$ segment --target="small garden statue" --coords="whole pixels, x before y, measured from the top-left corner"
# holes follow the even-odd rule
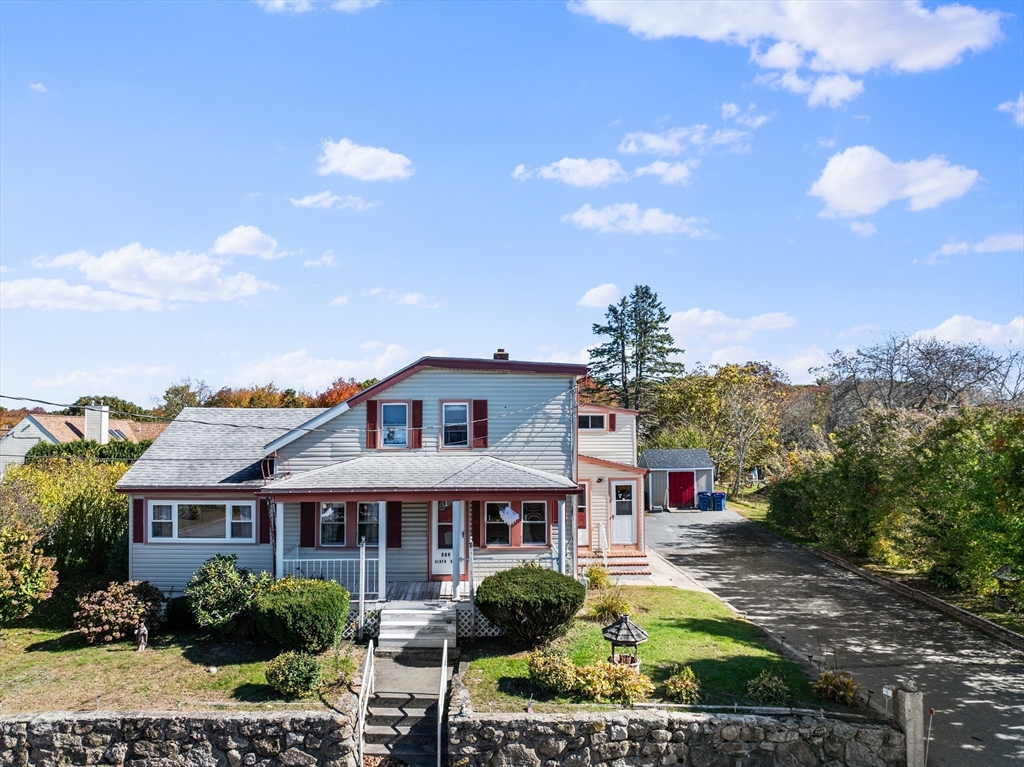
[[[141,652],[146,649],[148,641],[148,629],[144,622],[140,622],[135,633],[137,644],[137,651]]]

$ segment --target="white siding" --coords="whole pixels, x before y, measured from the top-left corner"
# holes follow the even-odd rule
[[[623,413],[616,413],[616,431],[579,430],[579,454],[636,467],[637,456],[636,443],[636,416]],[[605,415],[607,425],[608,414]],[[581,409],[581,413],[587,412]]]
[[[656,506],[663,506],[667,504],[668,471],[664,470],[651,470],[649,476],[649,499],[649,505]],[[700,506],[695,493],[713,491],[712,480],[713,470],[694,470],[695,477],[694,482],[694,507]]]
[[[383,392],[376,400],[423,400],[423,451],[439,450],[439,403],[443,400],[464,400],[483,399],[488,401],[488,448],[474,451],[563,476],[570,476],[572,469],[572,380],[569,376],[428,369],[421,371]],[[279,454],[293,474],[359,456],[365,451],[366,406],[361,404],[324,425],[320,430],[303,436],[281,449]]]
[[[588,498],[589,524],[588,531],[592,540],[596,541],[597,524],[604,523],[609,537],[611,532],[608,514],[608,485],[607,477],[615,470],[605,467],[580,461],[578,469],[580,480],[589,480],[590,497]],[[606,479],[600,483],[595,482],[598,476]]]
[[[427,544],[427,503],[402,502],[402,548],[387,548],[387,581],[428,581],[427,568],[428,563]]]
[[[712,480],[713,474],[713,470],[709,469],[704,470],[696,470],[695,475],[695,492],[711,492],[714,490]]]
[[[273,571],[274,562],[273,549],[271,545],[245,544],[151,543],[131,543],[131,568],[130,578],[134,580],[149,580],[167,594],[181,595],[184,588],[200,565],[216,554],[238,554],[237,566],[255,571]]]
[[[23,464],[28,450],[40,442],[53,442],[33,423],[26,418],[13,427],[11,431],[0,440],[0,478],[4,474],[9,464]]]
[[[555,544],[552,548],[520,549],[501,551],[497,549],[474,549],[474,579],[478,582],[489,575],[511,568],[522,562],[542,560],[543,565],[557,567],[557,560],[551,565],[553,553],[557,559],[557,533],[553,531],[552,537]]]

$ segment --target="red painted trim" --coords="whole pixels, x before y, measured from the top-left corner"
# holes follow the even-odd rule
[[[542,493],[544,497],[553,492],[563,492],[549,487],[539,488],[524,488],[511,492],[504,492],[499,490],[466,488],[455,491],[430,489],[416,490],[399,490],[364,488],[343,488],[337,489],[327,487],[308,490],[276,490],[268,488],[261,497],[272,496],[279,499],[283,498],[324,501],[342,501],[365,500],[369,497],[380,500],[420,501],[433,499],[448,500],[469,496],[476,499],[497,500],[506,500],[510,498],[526,499],[535,498]],[[578,486],[563,489],[566,495],[578,492]],[[632,467],[614,465],[618,469],[627,470]]]
[[[411,400],[411,412],[409,418],[410,422],[407,433],[407,440],[410,448],[417,449],[422,448],[423,444],[423,400]]]
[[[578,460],[585,463],[607,467],[642,475],[646,475],[650,470],[644,468],[631,466],[607,460],[579,454]]]
[[[599,413],[619,413],[633,415],[639,415],[639,411],[635,410],[601,405],[586,403],[579,404],[579,414],[586,414],[590,411],[595,411]]]
[[[398,549],[402,548],[402,520],[403,510],[401,501],[387,501],[385,505],[385,513],[387,517],[386,538],[386,548],[393,549]]]
[[[366,402],[366,429],[365,442],[367,450],[376,449],[378,445],[379,431],[379,407],[377,401],[371,400]]]
[[[615,432],[617,424],[616,419],[617,414],[613,412],[608,414],[607,423],[609,432]]]
[[[135,498],[133,501],[133,514],[132,518],[133,532],[133,543],[145,543],[147,522],[146,521],[146,500],[143,498]]]
[[[318,532],[317,515],[318,505],[314,502],[302,502],[300,506],[300,541],[299,546],[303,548],[314,548],[318,543]]]
[[[583,514],[584,526],[579,525],[579,505],[577,502],[577,529],[586,529],[589,535],[592,528],[590,517],[591,513],[592,500],[591,491],[591,479],[581,480],[577,483],[584,487],[585,508]]]
[[[488,448],[489,444],[489,423],[488,400],[483,399],[481,400],[472,400],[471,405],[471,443],[473,448]]]
[[[269,499],[261,499],[258,499],[258,523],[257,542],[260,544],[270,544],[270,503]]]

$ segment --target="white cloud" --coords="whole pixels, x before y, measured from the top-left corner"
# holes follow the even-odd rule
[[[411,161],[403,155],[392,152],[384,148],[359,145],[344,137],[339,141],[323,140],[321,147],[321,154],[317,159],[320,164],[318,172],[321,176],[337,173],[364,181],[405,179],[413,174]]]
[[[621,203],[603,207],[597,210],[586,204],[573,213],[562,217],[561,221],[570,221],[581,229],[594,229],[602,233],[621,232],[628,232],[636,234],[651,233],[665,234],[672,233],[686,234],[692,237],[706,236],[710,231],[699,228],[699,224],[706,223],[704,219],[693,217],[684,219],[674,214],[666,213],[659,208],[640,209],[636,203]]]
[[[289,12],[299,14],[319,8],[327,7],[331,9],[349,13],[355,13],[361,10],[376,6],[382,0],[254,0],[260,8],[272,13]]]
[[[5,265],[0,264],[0,274],[10,271],[9,267]]]
[[[757,114],[757,109],[756,104],[751,103],[744,112],[736,103],[726,102],[721,107],[721,111],[723,120],[732,120],[752,130],[758,129],[770,120],[770,116]]]
[[[330,267],[335,266],[337,262],[333,254],[333,250],[326,250],[319,259],[305,261],[303,265],[306,267]]]
[[[52,378],[36,378],[33,382],[32,386],[49,387],[76,386],[80,388],[106,386],[117,383],[122,383],[126,377],[153,377],[157,376],[166,377],[172,375],[174,368],[170,365],[157,366],[136,364],[116,367],[105,367],[98,370],[88,371],[77,370],[67,374],[60,374]]]
[[[617,160],[604,158],[587,159],[566,157],[554,163],[533,169],[521,164],[514,169],[512,178],[520,180],[536,177],[558,181],[568,185],[580,187],[593,187],[604,186],[614,182],[624,181],[628,179],[628,175]]]
[[[364,349],[369,349],[378,348],[385,345],[382,342],[375,340],[368,340],[361,343],[360,347]]]
[[[139,243],[132,244],[95,256],[83,250],[61,255],[53,259],[36,259],[34,265],[49,268],[76,268],[92,281],[105,283],[114,290],[169,301],[231,300],[275,288],[271,284],[257,279],[254,275],[244,272],[225,274],[222,266],[207,255],[182,252],[171,254],[145,248]],[[120,308],[112,293],[104,293],[104,308]],[[140,303],[129,308],[159,308],[159,302],[142,303],[140,299],[131,299]],[[94,289],[84,286],[78,286],[68,290],[83,291],[82,295]],[[56,284],[62,281],[42,281]],[[118,295],[117,300],[126,298]]]
[[[264,260],[270,260],[290,255],[290,252],[277,252],[277,241],[272,237],[262,232],[257,226],[242,225],[234,228],[225,234],[218,237],[211,252],[220,255],[241,255],[256,256]]]
[[[991,253],[1024,251],[1024,234],[1003,233],[991,235],[982,241],[975,243],[952,240],[931,253],[921,262],[932,265],[947,262],[951,256],[965,254],[972,251],[978,253]]]
[[[828,363],[829,355],[818,347],[812,346],[801,350],[781,362],[779,366],[789,377],[792,383],[797,384],[811,383],[814,379],[808,371],[812,368],[820,367]]]
[[[347,360],[311,357],[305,348],[239,368],[232,378],[235,383],[245,386],[253,381],[273,381],[279,386],[315,390],[323,389],[338,377],[353,378],[360,380],[388,375],[409,361],[409,354],[405,348],[391,343],[375,358],[368,360]]]
[[[413,292],[400,295],[391,294],[391,297],[397,304],[415,306],[432,309],[440,308],[441,304],[437,302],[432,302],[428,300],[426,296],[417,292]]]
[[[588,290],[576,304],[586,307],[597,307],[602,308],[618,300],[621,295],[620,289],[614,283],[604,283]]]
[[[35,83],[30,82],[28,87],[32,90],[41,93],[48,93],[48,89],[41,82]]]
[[[659,160],[649,165],[637,168],[634,172],[635,176],[655,175],[661,177],[662,183],[684,186],[688,184],[692,177],[692,169],[698,165],[699,161],[693,160],[686,162],[676,162],[670,163],[663,160]]]
[[[995,348],[1001,348],[1013,344],[1024,344],[1024,316],[1017,316],[1004,325],[977,319],[970,316],[956,314],[934,328],[920,331],[914,334],[914,338],[933,337],[946,341],[958,343],[980,342]]]
[[[849,223],[849,229],[853,232],[862,236],[869,236],[877,234],[878,231],[874,224],[870,222],[853,221]]]
[[[710,364],[717,365],[723,365],[731,363],[737,363],[741,364],[752,361],[756,358],[756,352],[750,348],[740,345],[735,345],[715,350],[710,357]]]
[[[747,318],[730,317],[718,310],[702,310],[697,308],[672,313],[667,326],[678,344],[715,344],[748,341],[756,332],[787,329],[796,325],[797,318],[784,312],[766,313]]]
[[[834,147],[836,142],[834,138],[819,138],[817,142],[818,146],[825,148],[830,148]]]
[[[349,301],[348,297],[344,296],[338,296],[330,301],[329,304],[331,306],[341,306],[348,305]]]
[[[998,105],[997,110],[1008,113],[1012,116],[1016,125],[1020,127],[1024,127],[1024,92],[1023,90],[1015,101],[1012,100],[1004,102]]]
[[[328,209],[353,209],[358,212],[362,212],[379,204],[379,202],[368,202],[361,197],[349,195],[344,197],[332,194],[329,190],[320,193],[308,195],[298,199],[294,198],[289,198],[292,205],[298,207]]]
[[[821,176],[812,186],[808,193],[823,200],[827,206],[819,215],[826,218],[853,217],[872,214],[895,200],[906,199],[910,210],[919,211],[936,207],[942,203],[963,196],[979,179],[978,171],[952,165],[943,157],[934,155],[922,161],[895,162],[871,146],[856,146],[837,154],[830,158]]]
[[[647,153],[662,156],[677,156],[691,147],[704,150],[717,146],[744,147],[743,142],[750,134],[745,131],[728,128],[716,130],[709,135],[710,126],[699,124],[694,126],[673,128],[661,133],[633,132],[627,134],[618,147],[618,151],[627,154]]]
[[[7,309],[21,308],[94,311],[117,310],[125,311],[139,309],[155,311],[162,309],[161,301],[154,299],[137,297],[109,291],[97,290],[87,285],[72,286],[59,279],[32,278],[0,282],[0,308]]]
[[[864,74],[872,71],[921,72],[956,65],[966,53],[984,51],[1001,38],[1000,21],[1005,14],[958,4],[926,8],[920,0],[897,2],[738,2],[670,3],[657,0],[572,0],[569,9],[604,22],[624,26],[635,35],[649,39],[688,37],[749,47],[752,61],[762,68],[785,72],[761,81],[808,95],[808,103],[836,106],[857,95],[863,88],[862,82],[849,79],[848,74]],[[799,77],[799,70],[810,70],[812,80]]]

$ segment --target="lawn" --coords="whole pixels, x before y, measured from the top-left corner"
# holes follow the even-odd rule
[[[657,687],[656,697],[660,697],[664,681],[673,674],[677,666],[690,665],[702,682],[702,703],[714,705],[753,704],[744,695],[746,683],[763,669],[771,669],[786,681],[792,693],[792,705],[821,706],[821,701],[813,695],[808,680],[799,667],[767,646],[758,627],[739,617],[710,594],[667,587],[637,587],[622,587],[622,594],[636,607],[630,616],[649,633],[650,639],[640,647],[641,670],[652,678]],[[577,701],[553,697],[533,688],[529,676],[525,652],[509,653],[500,640],[484,640],[464,650],[471,661],[465,680],[477,711],[522,711],[530,697],[534,696],[534,709],[540,711],[562,710]],[[601,624],[582,619],[577,621],[567,634],[553,644],[553,649],[567,653],[579,666],[607,659],[610,647],[601,636]]]
[[[227,643],[197,632],[153,634],[148,650],[138,653],[132,643],[89,645],[70,627],[75,595],[96,585],[83,580],[68,581],[28,619],[0,633],[0,696],[4,714],[61,710],[167,710],[260,709],[300,706],[304,708],[322,707],[344,689],[352,672],[361,661],[362,650],[347,644],[324,654],[325,673],[334,684],[319,697],[287,702],[267,685],[264,673],[265,665],[277,652],[262,643],[249,642]]]

